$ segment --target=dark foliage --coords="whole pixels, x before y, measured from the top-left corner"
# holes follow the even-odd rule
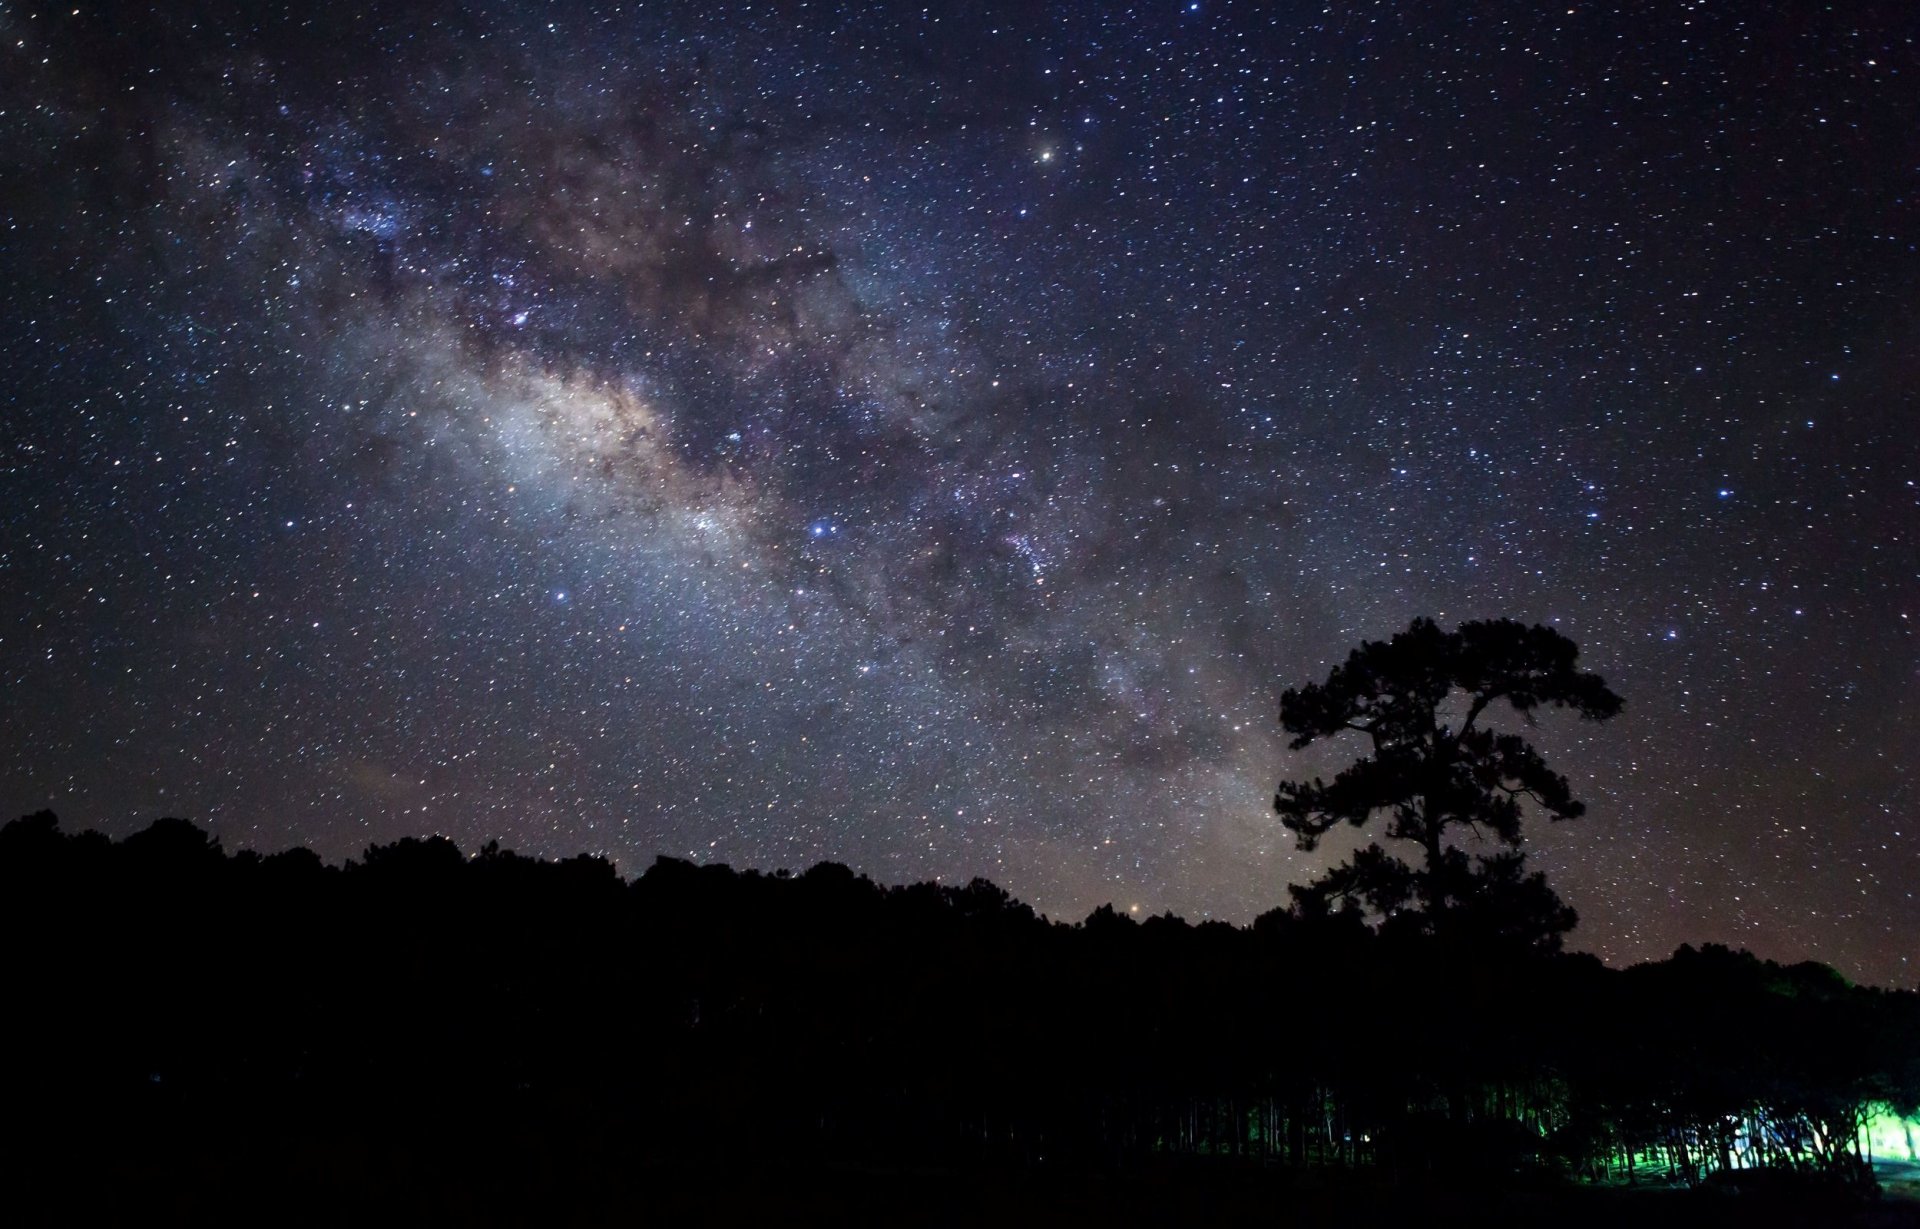
[[[1914,995],[1852,987],[1821,966],[1782,967],[1715,947],[1626,971],[1495,942],[1480,948],[1365,927],[1350,916],[1271,913],[1247,928],[1098,912],[1077,927],[1048,922],[988,882],[884,888],[837,865],[771,875],[664,859],[629,884],[599,859],[540,862],[489,846],[469,858],[444,839],[405,840],[333,869],[306,852],[228,854],[192,825],[170,819],[123,841],[62,833],[44,812],[0,829],[0,911],[8,934],[6,1111],[22,1188],[69,1201],[166,1189],[188,1171],[215,1183],[284,1183],[398,1199],[431,1174],[438,1220],[453,1189],[502,1220],[539,1219],[519,1193],[561,1183],[572,1197],[618,1206],[629,1184],[769,1166],[973,1167],[982,1172],[1126,1171],[1183,1157],[1311,1174],[1358,1166],[1394,1181],[1660,1167],[1692,1180],[1741,1163],[1859,1179],[1849,1128],[1869,1103],[1920,1101],[1920,1012]]]
[[[1295,750],[1347,732],[1365,735],[1369,750],[1330,781],[1282,782],[1274,807],[1303,850],[1312,850],[1326,833],[1343,823],[1357,828],[1384,814],[1386,836],[1415,845],[1423,859],[1416,869],[1374,843],[1313,884],[1292,888],[1297,909],[1312,911],[1354,910],[1390,928],[1554,948],[1578,920],[1538,874],[1527,874],[1519,850],[1524,801],[1551,820],[1573,819],[1585,813],[1565,777],[1551,770],[1535,748],[1516,734],[1498,732],[1485,723],[1503,706],[1530,722],[1541,707],[1565,708],[1596,722],[1617,715],[1623,704],[1598,675],[1577,670],[1578,646],[1552,629],[1505,620],[1470,622],[1449,633],[1423,617],[1386,642],[1365,642],[1322,683],[1286,691],[1279,716]],[[1466,834],[1507,848],[1490,856],[1472,857],[1448,841]]]

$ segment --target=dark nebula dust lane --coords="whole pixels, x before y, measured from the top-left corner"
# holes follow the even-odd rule
[[[1333,6],[1200,2],[1156,5],[0,4],[0,807],[124,833],[165,813],[209,822],[229,846],[309,844],[329,858],[425,831],[552,855],[599,851],[637,872],[658,852],[765,867],[838,859],[885,880],[984,875],[1061,917],[1102,904],[1247,920],[1346,850],[1296,851],[1269,810],[1275,781],[1326,766],[1283,749],[1276,696],[1416,615],[1552,622],[1629,701],[1605,728],[1545,720],[1535,733],[1591,805],[1586,819],[1531,831],[1533,855],[1584,919],[1575,943],[1620,961],[1714,940],[1911,985],[1920,865],[1916,794],[1920,489],[1920,20],[1907,5]]]

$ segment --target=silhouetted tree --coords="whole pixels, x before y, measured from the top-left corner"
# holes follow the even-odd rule
[[[1585,808],[1525,739],[1484,724],[1496,705],[1505,704],[1529,720],[1540,707],[1568,708],[1593,721],[1611,718],[1623,704],[1598,675],[1577,670],[1578,646],[1552,629],[1505,620],[1470,622],[1449,633],[1423,617],[1387,642],[1365,642],[1323,682],[1285,692],[1280,717],[1294,750],[1344,732],[1359,732],[1370,740],[1371,750],[1330,781],[1282,782],[1274,808],[1305,851],[1341,822],[1360,828],[1380,812],[1387,816],[1386,836],[1415,843],[1424,855],[1417,869],[1374,843],[1319,881],[1294,891],[1297,907],[1309,913],[1346,907],[1434,930],[1444,924],[1552,945],[1576,920],[1538,874],[1525,875],[1518,852],[1523,798],[1554,820],[1578,817]],[[1449,833],[1463,829],[1516,851],[1474,860],[1448,844]]]

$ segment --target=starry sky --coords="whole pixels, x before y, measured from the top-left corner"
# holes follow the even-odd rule
[[[0,808],[124,834],[166,813],[206,822],[230,847],[308,844],[330,858],[429,831],[549,856],[598,851],[636,874],[658,853],[767,868],[838,859],[887,882],[986,875],[1056,917],[1104,904],[1246,921],[1352,848],[1297,852],[1270,811],[1275,782],[1341,762],[1283,748],[1276,697],[1417,615],[1551,622],[1629,702],[1606,726],[1544,716],[1533,734],[1591,807],[1582,821],[1530,829],[1532,856],[1584,918],[1574,944],[1620,963],[1717,940],[1899,986],[1919,979],[1920,547],[1920,17],[1909,4],[871,3],[5,3],[0,20]]]

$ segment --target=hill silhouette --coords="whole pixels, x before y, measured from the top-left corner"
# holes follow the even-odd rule
[[[1245,927],[1098,911],[1076,926],[1046,920],[993,884],[882,886],[836,863],[770,874],[663,858],[629,883],[599,858],[540,861],[489,845],[469,857],[446,839],[405,839],[333,868],[308,851],[229,853],[191,822],[167,819],[121,841],[64,831],[43,811],[0,828],[0,914],[9,937],[4,1024],[16,1194],[76,1222],[272,1205],[286,1222],[288,1190],[317,1224],[406,1215],[494,1224],[550,1219],[554,1208],[668,1207],[704,1182],[780,1200],[785,1175],[857,1174],[868,1195],[917,1172],[974,1173],[974,1190],[1105,1174],[1121,1185],[1209,1166],[1212,1197],[1269,1206],[1278,1182],[1304,1207],[1354,1173],[1373,1191],[1526,1190],[1567,1180],[1758,1188],[1822,1198],[1871,1192],[1869,1117],[1912,1114],[1920,1100],[1920,995],[1851,985],[1824,965],[1782,965],[1712,946],[1620,971],[1580,955],[1371,929],[1352,914],[1274,911]]]

